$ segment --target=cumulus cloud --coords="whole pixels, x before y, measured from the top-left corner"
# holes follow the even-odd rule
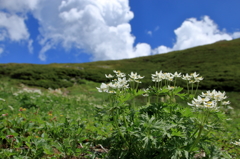
[[[232,36],[234,39],[239,38],[240,38],[240,32],[236,32],[232,34]]]
[[[13,13],[17,13],[28,12],[30,10],[36,9],[37,5],[40,0],[0,0],[0,9],[6,9],[8,12]]]
[[[27,13],[31,13],[39,22],[39,30],[40,34],[38,38],[39,42],[42,46],[42,48],[39,53],[39,58],[42,60],[46,60],[47,56],[46,52],[51,49],[60,46],[68,50],[72,48],[77,48],[82,51],[83,50],[87,53],[91,54],[93,60],[105,60],[114,59],[131,58],[139,56],[150,55],[151,51],[151,46],[145,43],[140,43],[135,46],[133,46],[135,38],[131,33],[131,27],[129,22],[134,16],[133,12],[130,11],[129,2],[128,0],[80,0],[50,0],[52,1],[44,0],[14,0],[8,1],[4,0],[0,0],[0,9],[7,10],[7,13],[0,13],[3,18],[0,22],[0,26],[4,24],[2,20],[8,20],[8,23],[18,23],[18,25],[8,25],[3,26],[7,32],[11,40],[20,40],[24,39],[28,41],[28,48],[31,53],[33,49],[32,45],[33,41],[29,37],[24,21],[27,17]],[[4,31],[0,31],[0,39],[5,39],[7,36]]]
[[[240,37],[240,32],[236,32],[232,34],[230,34],[224,31],[220,31],[218,28],[217,24],[215,24],[213,20],[211,20],[208,16],[204,16],[201,20],[197,20],[196,18],[191,18],[184,21],[180,27],[175,30],[174,31],[174,32],[176,36],[176,41],[171,49],[171,47],[164,46],[162,45],[158,47],[152,51],[153,54],[170,52],[170,51],[187,49],[188,48],[197,46],[202,45],[213,43],[217,41],[224,40],[231,40],[235,38]]]
[[[182,25],[173,32],[176,34],[176,41],[172,47],[165,46],[161,45],[152,51],[149,44],[145,43],[139,43],[134,46],[135,36],[131,34],[131,26],[129,22],[135,17],[129,6],[129,0],[43,0],[0,0],[0,41],[3,41],[7,39],[18,42],[19,41],[25,40],[30,53],[32,53],[34,49],[32,44],[36,42],[31,39],[25,22],[28,17],[28,14],[32,14],[38,22],[39,26],[38,30],[40,34],[36,40],[42,47],[39,53],[39,57],[42,61],[47,60],[47,55],[51,56],[49,50],[61,47],[66,50],[77,49],[81,52],[83,51],[90,54],[92,56],[92,60],[110,60],[128,58],[132,58],[140,56],[146,56],[152,54],[163,53],[175,50],[179,50],[200,45],[212,43],[221,40],[229,40],[240,37],[240,32],[236,32],[231,34],[219,30],[217,25],[207,16],[205,16],[200,20],[193,18],[188,19],[182,23]],[[147,34],[151,35],[159,29],[159,25],[151,31],[148,31]]]
[[[27,28],[24,22],[24,18],[20,17],[16,15],[12,15],[7,13],[1,12],[0,13],[0,39],[3,40],[8,37],[13,41],[25,40],[29,38],[29,34],[27,30]]]
[[[28,48],[31,53],[33,49],[32,44],[33,40],[29,39],[30,35],[28,31],[27,27],[25,23],[26,17],[27,19],[26,14],[29,10],[34,10],[37,5],[38,1],[36,0],[14,0],[8,1],[4,0],[0,0],[0,10],[0,41],[3,41],[7,39],[11,41],[17,42],[22,41],[27,41],[28,43]],[[3,53],[3,48],[0,49],[1,53]]]
[[[66,49],[78,48],[88,53],[91,53],[93,60],[105,60],[114,59],[131,58],[139,56],[148,55],[151,53],[151,47],[147,44],[137,44],[136,48],[133,46],[135,38],[131,33],[131,27],[129,22],[134,16],[129,7],[128,0],[87,0],[83,1],[75,0],[70,0],[60,1],[57,0],[53,1],[41,1],[40,5],[41,10],[37,10],[33,12],[35,17],[39,20],[40,26],[41,39],[40,42],[43,47],[39,56],[41,60],[46,60],[46,52],[59,44]],[[143,51],[137,50],[140,48],[144,48]]]

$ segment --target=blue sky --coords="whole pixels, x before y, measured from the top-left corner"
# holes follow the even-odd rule
[[[176,50],[180,50],[206,44],[210,44],[220,40],[230,40],[240,38],[240,0],[234,0],[229,1],[223,0],[128,0],[43,0],[0,0],[0,63],[34,63],[38,64],[61,63],[79,63],[103,60],[110,60],[130,58],[165,53]]]

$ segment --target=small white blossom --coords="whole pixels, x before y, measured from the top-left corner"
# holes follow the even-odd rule
[[[172,75],[175,77],[181,77],[181,73],[176,72]]]
[[[143,93],[142,96],[147,97],[150,95],[147,93]]]
[[[240,146],[240,138],[239,141],[232,142],[230,143],[238,146]]]
[[[1,98],[0,97],[0,101],[4,101],[5,103],[5,99]]]
[[[170,86],[168,85],[167,89],[171,91],[172,90],[176,87],[172,86]]]
[[[208,91],[206,93],[202,93],[201,97],[202,96],[203,97],[207,97],[213,100],[220,101],[221,101],[227,98],[228,97],[224,95],[227,93],[223,92],[223,93],[219,91],[213,90],[212,92]]]
[[[232,110],[234,108],[230,106],[227,106],[227,110],[228,109]]]
[[[128,87],[128,82],[125,77],[123,78],[118,78],[118,81],[116,82],[117,88],[124,88]]]
[[[184,75],[182,77],[183,80],[189,80],[187,81],[191,80],[191,77],[193,77],[188,75],[188,74]]]
[[[200,75],[195,72],[193,73],[190,74],[190,76],[194,77],[192,78],[196,78]]]
[[[199,82],[204,79],[202,78],[204,77],[197,77],[196,79],[195,77],[195,82]]]
[[[229,105],[231,103],[228,101],[224,101],[223,100],[222,105]]]
[[[106,78],[114,78],[114,76],[110,74],[109,75],[105,74]]]
[[[102,83],[100,87],[101,88],[95,87],[97,88],[99,92],[108,92],[109,87],[108,86],[107,84],[103,83]]]
[[[142,82],[138,79],[141,79],[145,77],[143,76],[137,75],[137,73],[130,72],[132,73],[130,75],[129,73],[130,80],[129,78],[130,83],[132,81],[139,83],[140,83]]]
[[[203,98],[199,96],[198,97],[193,99],[192,102],[193,103],[188,103],[188,105],[198,107],[208,107],[209,108],[209,106],[207,104],[207,102],[211,99],[207,98]]]
[[[152,74],[152,81],[155,82],[159,82],[163,80],[164,78],[165,80],[165,74],[163,73],[161,72],[163,71],[157,72],[157,70],[155,74]]]
[[[214,101],[207,101],[209,102],[204,102],[203,105],[203,107],[208,108],[217,108],[217,103]]]
[[[117,70],[119,71],[114,70],[113,71],[116,75],[118,78],[122,78],[126,76],[126,74],[121,72],[122,71]]]

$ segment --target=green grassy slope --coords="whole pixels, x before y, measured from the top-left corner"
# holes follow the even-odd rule
[[[107,80],[103,74],[112,73],[112,70],[120,70],[123,72],[129,73],[133,71],[145,76],[144,82],[146,86],[150,85],[151,79],[151,74],[161,70],[164,72],[170,72],[174,73],[176,71],[184,73],[191,73],[195,71],[204,77],[204,81],[200,85],[201,89],[214,89],[229,91],[240,91],[240,39],[236,39],[231,41],[221,41],[213,44],[196,47],[180,51],[176,51],[168,53],[130,59],[106,61],[102,61],[78,64],[56,64],[44,65],[22,64],[0,64],[0,72],[1,76],[8,76],[13,79],[21,80],[25,84],[42,86],[41,83],[55,83],[55,88],[60,87],[69,87],[74,80],[86,79],[98,82],[104,82]],[[45,84],[45,87],[50,87],[52,84]],[[61,83],[58,86],[57,83]]]

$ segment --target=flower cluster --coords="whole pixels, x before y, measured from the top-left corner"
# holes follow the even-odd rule
[[[40,95],[42,94],[41,90],[39,89],[23,88],[23,90],[21,90],[13,94],[14,96],[18,96],[19,94],[27,92],[25,93],[36,93]]]
[[[205,92],[207,93],[202,93],[202,95],[198,96],[199,97],[193,99],[192,102],[193,103],[188,103],[188,105],[197,107],[202,108],[209,108],[218,109],[218,104],[220,101],[221,105],[227,105],[231,103],[228,101],[222,101],[228,97],[225,96],[225,92],[223,92],[223,93],[219,91],[213,90],[212,92],[210,91]]]
[[[239,141],[232,142],[230,143],[238,146],[240,146],[240,138]]]
[[[130,79],[129,77],[129,82],[132,82],[133,81],[137,83],[141,83],[140,79],[143,79],[145,77],[143,76],[137,75],[137,73],[130,72],[132,73],[130,74],[129,75]]]
[[[195,72],[193,74],[192,72],[189,76],[188,74],[182,76],[182,79],[188,81],[190,82],[188,83],[194,83],[199,82],[204,79],[202,78],[204,77],[199,76],[201,77],[197,77],[200,75]]]
[[[222,101],[227,98],[226,94],[224,91],[223,93],[219,91],[213,90],[212,92],[208,91],[206,93],[202,93],[201,97],[202,96],[204,98],[209,98],[216,101]],[[226,102],[225,102],[226,104],[228,103]],[[229,101],[228,102],[229,104]]]
[[[163,80],[173,81],[174,77],[181,77],[181,73],[179,73],[175,72],[174,74],[170,73],[164,73],[161,71],[158,72],[157,70],[155,74],[152,74],[152,81],[155,82],[159,82]]]
[[[118,79],[114,79],[109,83],[102,83],[100,86],[100,88],[97,87],[97,88],[99,92],[116,93],[116,90],[123,90],[129,88],[129,83],[127,82],[132,82],[141,83],[140,79],[144,78],[144,77],[139,75],[136,73],[131,72],[129,75],[130,78],[127,81],[126,76],[126,74],[119,71],[113,70],[117,78]],[[116,77],[110,74],[109,75],[105,75],[107,79],[108,78],[112,78]]]

